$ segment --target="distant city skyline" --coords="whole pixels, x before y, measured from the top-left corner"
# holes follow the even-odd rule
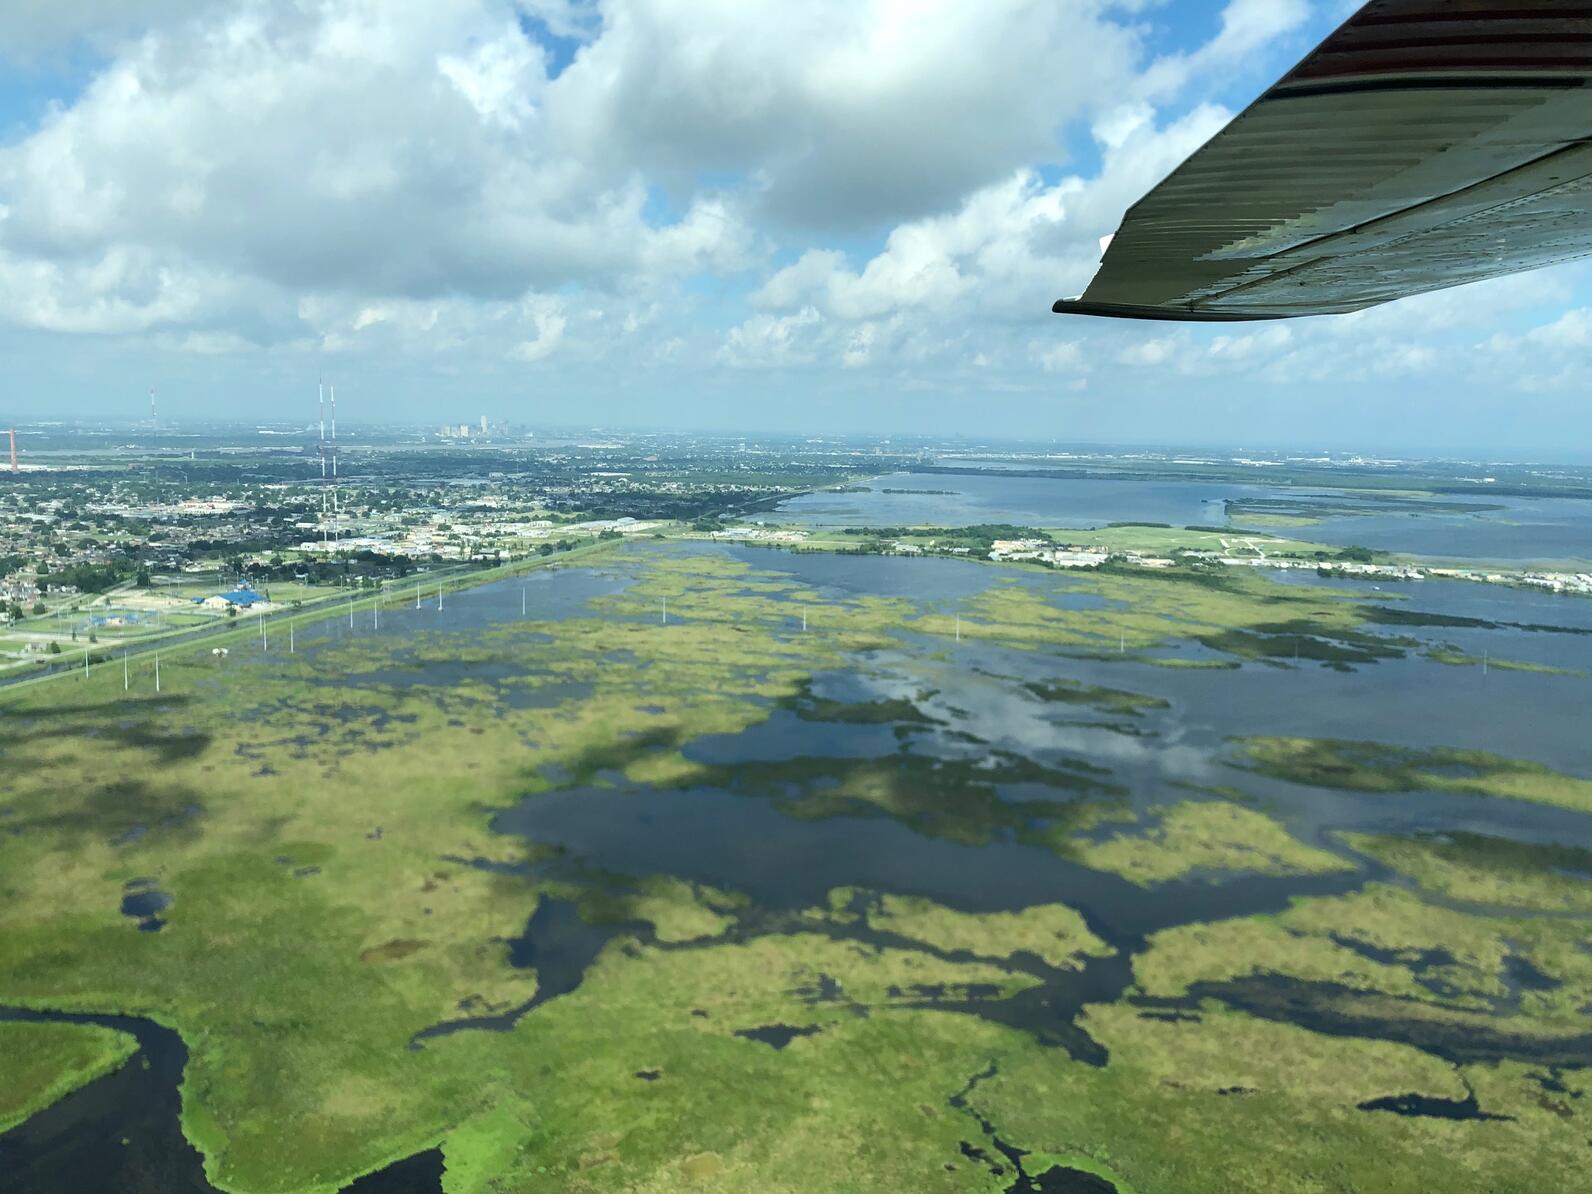
[[[587,424],[493,419],[490,435],[501,446],[540,439],[556,444],[599,436],[622,440],[628,437],[746,439],[750,441],[833,441],[885,449],[894,444],[903,454],[938,448],[950,452],[1000,452],[1112,457],[1137,455],[1281,458],[1302,459],[1318,456],[1347,460],[1414,462],[1433,461],[1578,467],[1592,464],[1592,447],[1569,443],[1536,451],[1508,451],[1485,445],[1441,451],[1419,442],[1406,447],[1251,440],[1189,439],[1094,440],[1042,434],[996,433],[981,436],[967,429],[942,433],[847,431],[813,428],[699,426],[598,422]],[[383,443],[394,435],[479,439],[479,422],[407,417],[388,420],[343,420],[340,435],[343,448],[358,447],[361,438],[378,432]],[[261,434],[290,438],[317,435],[316,420],[219,420],[193,417],[161,420],[158,429],[178,435],[237,434],[240,428],[257,428]],[[28,456],[28,428],[47,429],[51,434],[100,432],[139,441],[150,426],[148,420],[93,416],[16,422],[23,456]],[[468,437],[457,434],[468,427]]]
[[[162,420],[313,417],[317,376],[337,382],[346,422],[573,424],[806,434],[963,434],[1076,443],[1222,445],[1574,461],[1592,456],[1581,361],[1592,342],[1592,271],[1578,263],[1335,319],[1216,328],[1060,321],[1050,301],[1081,290],[1122,211],[1355,8],[1351,0],[1122,0],[770,4],[647,0],[463,0],[443,6],[153,0],[64,6],[21,0],[0,14],[0,345],[8,364],[0,425],[52,417],[140,419],[155,388]]]

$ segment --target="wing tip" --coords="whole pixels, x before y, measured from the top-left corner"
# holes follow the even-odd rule
[[[1097,302],[1080,298],[1055,300],[1051,311],[1056,314],[1148,321],[1189,322],[1248,322],[1290,318],[1284,314],[1219,312],[1190,308],[1151,306]]]

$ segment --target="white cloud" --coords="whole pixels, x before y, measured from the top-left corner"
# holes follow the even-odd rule
[[[533,338],[522,341],[512,349],[510,355],[516,360],[527,363],[532,363],[545,360],[557,350],[568,325],[567,317],[556,307],[543,307],[532,312],[531,317],[536,333]]]
[[[365,0],[17,0],[0,7],[0,52],[17,62],[100,62],[93,75],[0,146],[0,336],[91,336],[219,362],[260,349],[412,370],[431,368],[513,384],[534,365],[539,384],[590,366],[696,379],[722,368],[794,371],[878,394],[1099,392],[1173,378],[1183,390],[1247,379],[1286,400],[1296,386],[1429,378],[1544,389],[1561,385],[1592,338],[1592,314],[1557,314],[1573,295],[1573,271],[1508,279],[1322,322],[1181,330],[1051,317],[1050,302],[1082,291],[1123,211],[1222,126],[1236,105],[1287,65],[1313,8],[1302,0],[1229,0],[1211,37],[1149,62],[1145,31],[1172,11],[1158,0],[810,0],[451,0],[437,5]],[[1317,3],[1312,29],[1332,14]]]
[[[169,27],[217,5],[220,0],[7,0],[0,8],[0,58],[30,63],[61,54],[80,43],[103,49],[154,27]]]
[[[1009,175],[1024,163],[1054,155],[1056,129],[1093,109],[1135,72],[1136,36],[1107,18],[1103,0],[987,0],[977,5],[958,0],[812,0],[801,4],[714,0],[609,0],[604,29],[559,80],[549,99],[548,118],[555,135],[567,150],[595,156],[612,169],[640,168],[674,188],[687,187],[703,170],[741,172],[757,178],[760,210],[780,225],[851,230],[890,224],[944,209],[972,190]]]
[[[1049,344],[1038,342],[1031,345],[1032,356],[1042,370],[1048,373],[1080,374],[1087,371],[1090,367],[1088,357],[1083,345],[1078,342],[1065,340]]]
[[[1136,367],[1155,367],[1172,362],[1182,354],[1188,342],[1187,333],[1175,333],[1151,339],[1140,340],[1121,349],[1117,355],[1118,362],[1124,365]]]
[[[1226,113],[1205,107],[1162,128],[1145,102],[1101,104],[1134,78],[1137,32],[1113,21],[1109,0],[994,0],[975,7],[949,0],[821,0],[798,6],[737,0],[454,0],[444,5],[391,5],[376,0],[147,2],[64,17],[55,6],[25,3],[0,19],[20,39],[125,38],[83,92],[0,152],[0,312],[22,326],[82,333],[221,332],[258,344],[314,343],[343,352],[402,333],[435,349],[515,322],[502,312],[526,296],[573,289],[598,296],[615,319],[634,314],[618,294],[653,305],[691,276],[727,277],[756,266],[787,236],[782,227],[890,228],[881,250],[854,270],[844,252],[816,244],[764,281],[752,303],[778,316],[810,310],[858,328],[837,330],[821,350],[838,365],[957,353],[969,320],[1028,320],[1089,275],[1097,239],[1130,200],[1218,126]],[[1108,163],[1099,179],[1047,182],[1029,162],[1058,156],[1057,131],[1077,117],[1092,117]],[[1235,0],[1208,55],[1224,56],[1277,28]],[[521,17],[583,46],[557,78]],[[522,359],[560,352],[561,330],[540,326],[498,346]],[[748,321],[729,356],[753,358],[752,341],[789,326]]]
[[[756,315],[730,331],[718,354],[719,362],[738,368],[765,368],[809,363],[814,359],[815,349],[811,332],[823,323],[823,317],[813,307],[806,307],[796,313],[784,316]]]
[[[1532,343],[1558,349],[1583,350],[1592,346],[1592,309],[1578,308],[1566,312],[1552,323],[1533,328],[1525,338]]]
[[[220,275],[289,294],[346,293],[385,297],[498,299],[569,284],[619,288],[638,273],[659,279],[694,270],[726,268],[747,251],[748,236],[728,199],[705,196],[677,222],[649,214],[649,189],[639,176],[594,174],[579,157],[553,153],[539,114],[549,86],[543,55],[496,0],[461,0],[445,6],[390,6],[370,0],[332,0],[317,6],[252,0],[201,26],[182,26],[143,38],[97,76],[73,105],[51,112],[31,135],[0,151],[0,255],[16,269],[31,269],[50,280],[49,312],[34,320],[84,330],[127,331],[182,322],[191,306],[147,297],[152,285],[123,263],[147,261],[166,292],[187,275]]]
[[[1152,65],[1144,76],[1142,94],[1152,98],[1162,98],[1187,85],[1191,78],[1208,75],[1252,60],[1258,51],[1274,40],[1303,26],[1312,16],[1309,0],[1229,0],[1223,10],[1217,36],[1194,51],[1169,56]]]
[[[1207,351],[1210,357],[1219,358],[1226,362],[1243,362],[1274,355],[1292,344],[1295,337],[1291,328],[1285,324],[1274,324],[1262,330],[1241,334],[1220,334],[1209,345]]]

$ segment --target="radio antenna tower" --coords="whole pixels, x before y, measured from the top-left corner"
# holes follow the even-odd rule
[[[321,523],[324,545],[328,536],[326,521],[327,506],[326,493],[327,470],[326,455],[325,387],[323,381],[318,378],[319,422],[319,452],[322,485],[321,490]]]
[[[335,393],[335,386],[329,386],[329,392],[331,415],[331,489],[333,524],[333,539],[337,540],[339,532],[338,518],[340,513],[337,486],[338,468]]]

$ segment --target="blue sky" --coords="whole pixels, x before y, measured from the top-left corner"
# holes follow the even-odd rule
[[[139,416],[152,385],[170,417],[309,418],[317,375],[336,381],[350,419],[462,419],[788,431],[1005,435],[1117,442],[1216,443],[1575,459],[1589,436],[1577,367],[1592,339],[1586,269],[1572,266],[1395,304],[1360,316],[1233,329],[1073,322],[1048,314],[1052,299],[1080,291],[1122,210],[1331,30],[1353,5],[1341,0],[817,0],[801,6],[749,0],[458,0],[435,6],[363,0],[87,0],[71,7],[17,0],[0,23],[0,341],[11,375],[0,418]]]

